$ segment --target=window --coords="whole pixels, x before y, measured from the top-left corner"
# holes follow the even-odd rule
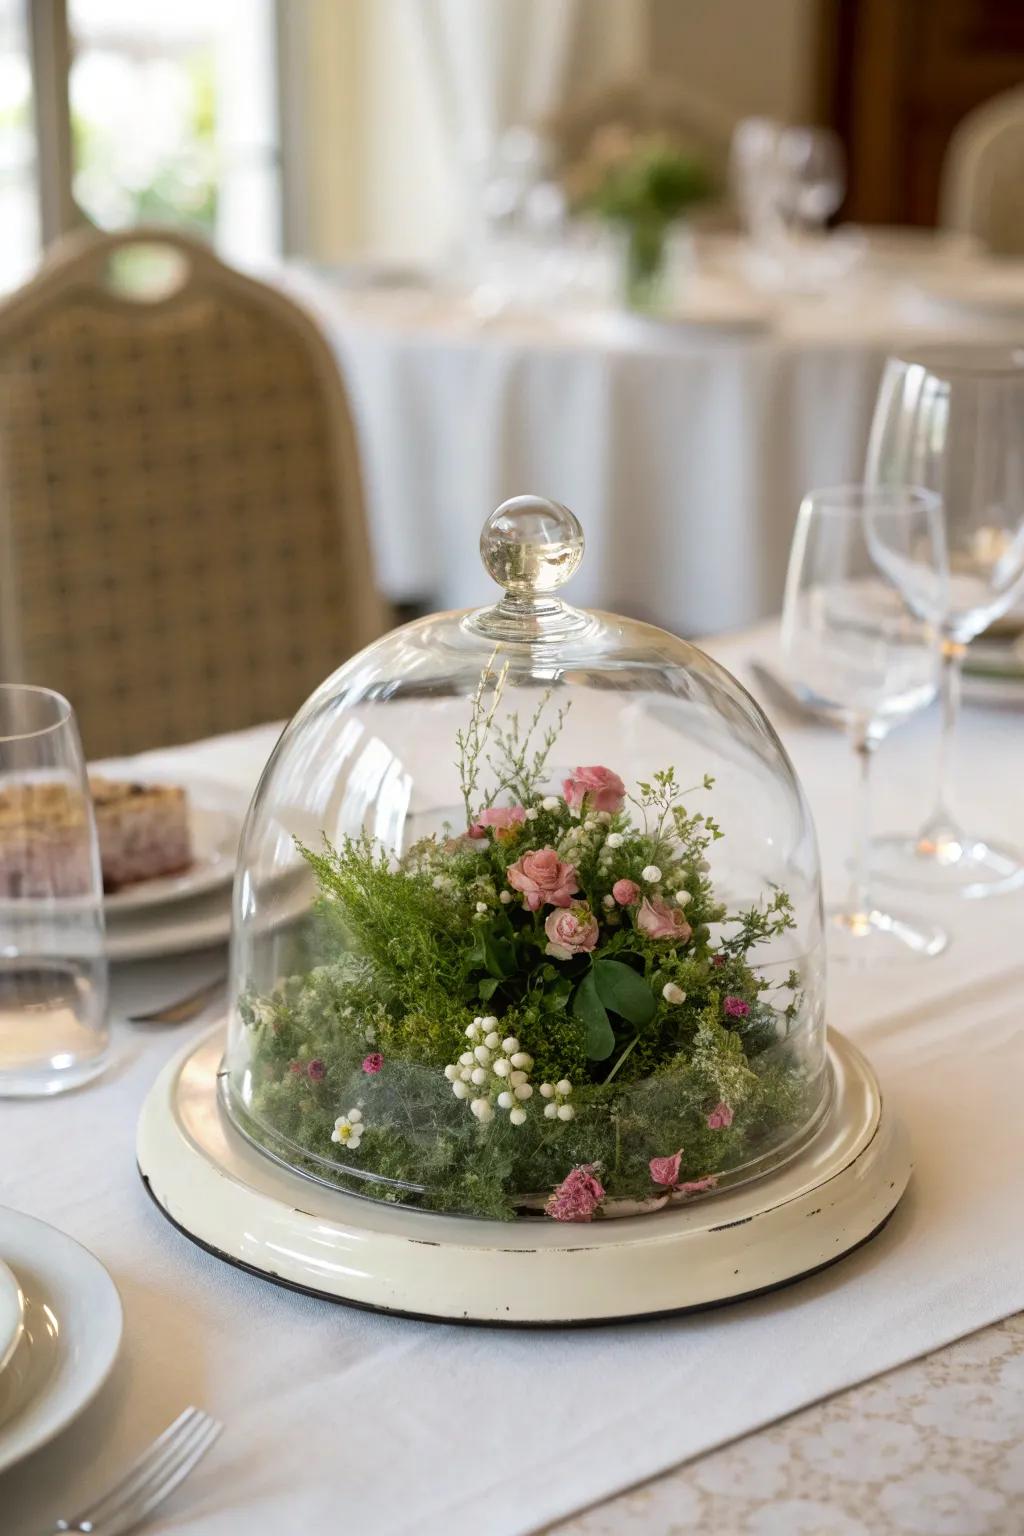
[[[255,262],[278,255],[283,239],[275,0],[175,0],[173,5],[141,5],[138,0],[0,0],[0,213],[6,237],[0,259],[0,283],[7,288],[25,276],[46,240],[83,218],[106,230],[149,220],[181,225],[207,235],[232,261]]]
[[[26,9],[22,0],[0,0],[0,231],[0,289],[14,287],[28,276],[40,250],[40,229],[31,63]]]

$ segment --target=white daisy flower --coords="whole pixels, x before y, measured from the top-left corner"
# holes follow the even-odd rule
[[[334,1127],[331,1138],[332,1142],[342,1145],[346,1150],[353,1151],[358,1150],[364,1127],[362,1113],[358,1107],[351,1109],[347,1114],[337,1118]]]

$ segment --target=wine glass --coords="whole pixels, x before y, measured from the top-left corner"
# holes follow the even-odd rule
[[[108,1059],[107,988],[101,872],[94,815],[76,721],[68,700],[45,688],[0,685],[0,1096],[48,1095],[80,1085],[102,1070]]]
[[[874,751],[892,728],[932,701],[936,691],[936,655],[929,626],[907,606],[888,568],[910,566],[924,592],[942,588],[944,563],[940,507],[936,496],[918,489],[847,486],[809,492],[800,508],[788,567],[782,629],[783,650],[788,676],[845,724],[860,767],[859,807],[852,882],[845,905],[827,911],[832,958],[873,963],[938,955],[948,942],[944,932],[925,920],[878,909],[868,891],[869,769]]]
[[[876,485],[916,484],[929,487],[941,497],[950,575],[944,603],[934,614],[941,664],[942,728],[935,807],[917,834],[881,839],[874,845],[873,866],[880,876],[926,890],[977,897],[1013,887],[1024,878],[1024,854],[962,828],[952,808],[949,784],[951,753],[958,718],[962,661],[967,644],[1024,595],[1024,347],[927,348],[887,362],[872,425],[866,479]],[[908,601],[918,600],[899,579]]]
[[[799,228],[810,233],[820,233],[829,219],[841,206],[846,186],[845,157],[841,140],[833,130],[813,127],[790,127],[783,131],[778,140],[777,155],[781,177],[782,193],[787,211]]]

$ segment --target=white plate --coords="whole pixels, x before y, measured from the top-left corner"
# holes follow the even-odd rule
[[[13,1358],[0,1380],[0,1473],[53,1438],[83,1410],[103,1385],[117,1356],[123,1325],[121,1302],[112,1280],[96,1258],[65,1234],[24,1214],[0,1208],[0,1252],[18,1276],[26,1297],[24,1331]]]
[[[0,1258],[0,1373],[6,1367],[14,1353],[23,1331],[24,1299],[20,1284],[11,1269]]]
[[[107,919],[105,946],[108,959],[113,963],[149,959],[201,950],[227,942],[231,927],[231,890],[229,886],[190,900],[163,907],[148,907],[121,915],[111,914]]]
[[[104,898],[104,908],[108,916],[182,901],[229,884],[233,877],[241,825],[246,806],[238,791],[219,783],[160,772],[150,775],[129,761],[99,769],[104,776],[155,784],[180,785],[188,794],[189,819],[194,857],[191,867],[181,873],[134,883]]]

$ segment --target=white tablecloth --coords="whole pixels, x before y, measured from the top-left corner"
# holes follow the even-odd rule
[[[828,298],[777,298],[769,325],[751,328],[662,325],[617,314],[563,310],[479,323],[466,303],[437,292],[344,290],[294,267],[281,280],[313,309],[335,349],[350,388],[362,449],[373,547],[381,590],[393,601],[426,599],[431,607],[460,607],[491,600],[492,588],[479,563],[478,540],[483,519],[504,498],[528,491],[569,504],[584,524],[589,551],[571,592],[580,604],[635,614],[687,635],[739,628],[778,610],[795,511],[806,489],[859,479],[883,358],[904,339],[990,335],[993,326],[926,302],[899,277],[866,273],[845,279]]]
[[[518,1536],[636,1481],[1024,1307],[1024,1235],[1019,1191],[1024,1151],[1020,941],[1024,894],[947,909],[955,940],[946,956],[877,977],[832,978],[830,1016],[868,1051],[909,1126],[917,1162],[912,1188],[885,1232],[842,1265],[776,1295],[696,1317],[629,1328],[546,1334],[453,1329],[357,1313],[283,1291],[218,1262],[173,1230],[147,1201],[134,1171],[133,1141],[138,1108],[159,1067],[200,1025],[176,1030],[119,1026],[119,1060],[105,1080],[63,1100],[5,1104],[0,1112],[0,1201],[49,1220],[88,1245],[109,1268],[125,1298],[126,1330],[122,1359],[94,1407],[58,1443],[0,1480],[3,1536],[29,1536],[98,1487],[189,1400],[221,1416],[229,1427],[219,1445],[152,1530],[208,1536],[278,1536],[350,1528],[380,1536]],[[975,773],[962,802],[973,819],[1024,842],[1024,807],[1020,799],[1020,716],[969,711],[965,732]],[[841,884],[853,768],[845,743],[829,731],[781,723],[815,809],[830,877]],[[890,740],[880,759],[878,803],[884,826],[908,825],[920,815],[933,723],[921,719]],[[117,979],[116,1008],[176,995],[220,962],[209,957],[126,969]],[[184,750],[197,772],[251,784],[274,735],[267,729]],[[765,640],[738,638],[718,652],[735,666]]]

